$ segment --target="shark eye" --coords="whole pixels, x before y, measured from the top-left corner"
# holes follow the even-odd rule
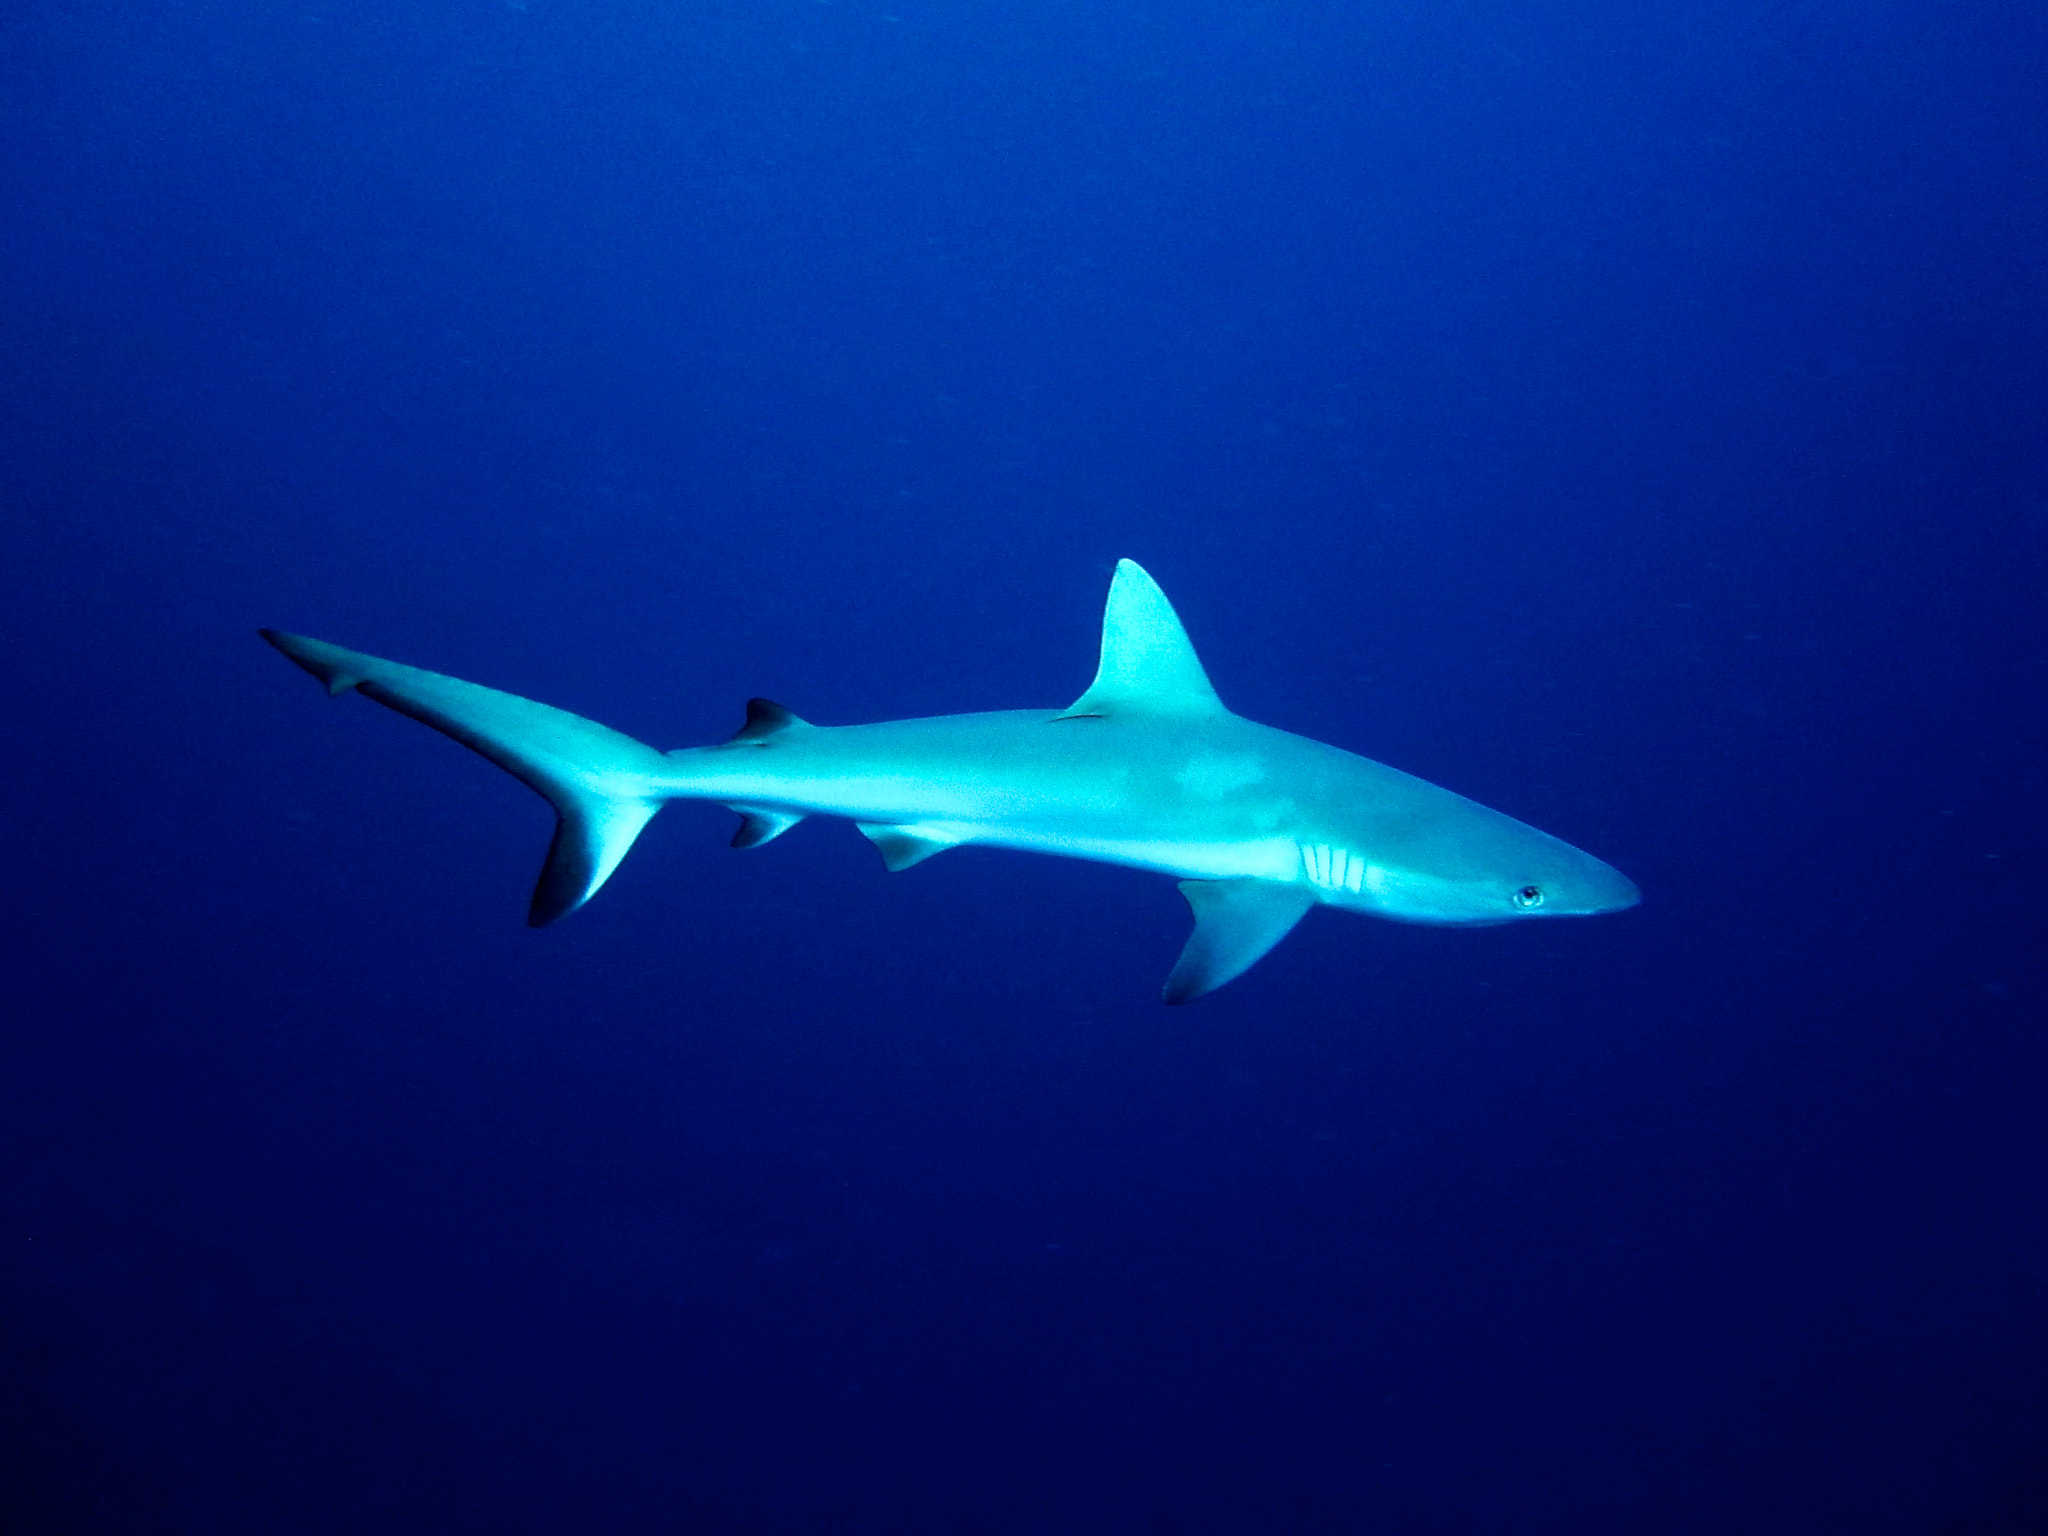
[[[1531,884],[1518,889],[1513,896],[1514,905],[1520,910],[1530,910],[1539,906],[1543,901],[1544,893],[1539,886]]]

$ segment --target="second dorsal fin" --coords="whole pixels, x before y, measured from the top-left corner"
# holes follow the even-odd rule
[[[1125,558],[1118,564],[1105,607],[1098,672],[1092,684],[1062,718],[1139,713],[1162,715],[1226,713],[1169,601],[1154,580],[1135,562]]]
[[[809,724],[782,705],[763,698],[752,698],[747,702],[745,723],[729,740],[729,744],[765,740],[794,728],[806,728]]]

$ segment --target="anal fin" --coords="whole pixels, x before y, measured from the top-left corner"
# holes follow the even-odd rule
[[[803,819],[803,814],[770,807],[734,805],[728,807],[742,817],[741,826],[735,832],[730,845],[735,848],[752,848],[773,840]]]
[[[1179,884],[1194,913],[1195,927],[1164,987],[1164,1002],[1181,1005],[1236,978],[1261,958],[1289,932],[1317,899],[1312,889],[1297,884],[1250,878],[1215,881],[1188,880]]]
[[[871,823],[857,823],[859,830],[871,840],[881,852],[885,865],[892,872],[906,869],[941,851],[959,845],[969,839],[947,828],[928,825],[906,825]]]

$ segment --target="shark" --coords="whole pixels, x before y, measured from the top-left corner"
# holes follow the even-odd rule
[[[1166,1004],[1184,1004],[1242,975],[1318,905],[1422,925],[1479,925],[1612,912],[1636,905],[1641,893],[1622,872],[1568,843],[1458,794],[1363,756],[1239,716],[1222,704],[1168,598],[1145,570],[1129,559],[1118,562],[1105,605],[1097,674],[1068,708],[1017,709],[837,726],[817,725],[766,699],[751,699],[740,730],[724,743],[662,751],[596,722],[530,699],[269,628],[261,636],[337,695],[351,691],[435,728],[518,777],[555,808],[557,827],[529,907],[528,923],[544,927],[580,907],[601,888],[664,802],[681,799],[721,802],[741,817],[732,847],[761,847],[813,814],[851,819],[897,872],[948,849],[975,844],[1097,861],[1178,876],[1195,925],[1162,990]]]

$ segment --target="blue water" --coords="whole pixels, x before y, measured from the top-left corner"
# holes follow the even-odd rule
[[[155,5],[21,0],[0,19],[0,732],[9,795],[0,1056],[0,1529],[4,1532],[655,1532],[699,1536],[2033,1532],[2048,1528],[2048,844],[2041,807],[2048,733],[2048,11],[2022,4],[947,0],[439,0]],[[1641,883],[1640,910],[1578,922],[1444,932],[1319,912],[1244,979],[1185,1010],[1156,1001],[1187,919],[1168,880],[968,848],[893,877],[851,828],[822,820],[740,854],[717,807],[670,808],[592,905],[540,934],[521,925],[550,816],[528,791],[438,736],[354,699],[330,703],[252,633],[276,624],[562,704],[666,747],[723,739],[756,693],[824,723],[1068,702],[1088,680],[1109,570],[1130,555],[1161,579],[1232,707],[1436,780],[1592,850]]]

